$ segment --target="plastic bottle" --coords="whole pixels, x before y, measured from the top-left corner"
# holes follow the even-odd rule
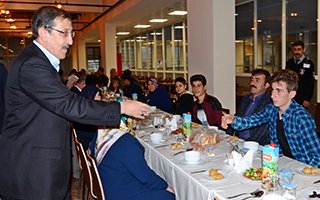
[[[138,100],[138,94],[137,93],[133,93],[132,96],[132,100]]]

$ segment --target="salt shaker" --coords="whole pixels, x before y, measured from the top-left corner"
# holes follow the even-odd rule
[[[286,198],[286,200],[295,200],[296,198],[296,192],[297,184],[296,184],[292,182],[284,182],[284,184],[283,182],[281,186],[282,188],[282,196]]]

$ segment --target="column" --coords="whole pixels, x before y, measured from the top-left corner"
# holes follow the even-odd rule
[[[235,29],[235,2],[231,0],[226,1],[216,0],[201,0],[201,4],[198,0],[187,0],[188,16],[188,69],[189,77],[195,74],[203,74],[207,79],[207,89],[208,93],[218,98],[224,108],[229,108],[231,113],[235,113]]]
[[[104,67],[106,75],[110,76],[109,72],[111,68],[117,68],[117,60],[116,49],[117,51],[116,44],[116,26],[115,24],[107,23],[102,24],[104,25],[99,26],[99,31],[100,37],[101,43],[100,41],[101,55],[101,59],[102,67]]]

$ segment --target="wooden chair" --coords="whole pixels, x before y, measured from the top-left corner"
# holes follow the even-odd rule
[[[79,162],[79,166],[81,170],[82,174],[82,178],[84,179],[83,190],[83,197],[86,196],[88,200],[88,196],[89,192],[88,191],[90,188],[91,190],[91,181],[92,179],[90,169],[88,163],[89,163],[83,147],[81,143],[78,141],[76,132],[73,128],[72,131],[72,132],[74,140],[77,153],[78,160]],[[88,189],[87,191],[85,186],[87,186]],[[84,194],[86,193],[87,195]]]
[[[105,198],[103,188],[100,177],[95,161],[91,156],[89,153],[89,151],[86,151],[87,159],[89,163],[88,164],[90,169],[92,181],[91,179],[91,195],[95,198],[93,199],[101,200],[105,200]]]

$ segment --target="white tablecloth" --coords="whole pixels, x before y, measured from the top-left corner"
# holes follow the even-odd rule
[[[145,148],[145,157],[149,165],[157,174],[163,178],[174,188],[177,200],[213,200],[215,197],[220,200],[239,193],[247,192],[251,192],[258,188],[261,188],[261,181],[253,181],[245,178],[240,174],[235,173],[232,168],[225,164],[225,155],[229,148],[229,144],[227,144],[227,139],[224,139],[216,148],[214,152],[215,156],[210,160],[206,158],[204,159],[204,164],[198,165],[187,165],[182,162],[183,157],[183,153],[176,156],[171,156],[172,153],[177,152],[170,149],[170,146],[155,148],[156,145],[150,143],[148,135],[142,138],[137,137],[141,143]],[[306,199],[307,193],[309,193],[316,189],[320,190],[320,184],[313,184],[313,182],[320,179],[320,177],[311,177],[296,173],[295,173],[293,181],[298,184],[297,195],[297,199],[301,200]],[[307,165],[305,164],[286,157],[281,157],[279,160],[279,168],[288,168],[296,171],[301,169]],[[190,174],[190,172],[209,168],[217,168],[225,175],[225,179],[219,180],[214,180],[210,178],[207,171],[202,173]],[[253,163],[253,167],[261,167],[261,159],[259,156],[255,156]],[[142,131],[147,134],[151,132],[162,132],[153,128],[147,128]],[[138,134],[143,130],[137,130]],[[242,198],[235,198],[235,200],[238,200]],[[170,139],[167,143],[171,143]]]

